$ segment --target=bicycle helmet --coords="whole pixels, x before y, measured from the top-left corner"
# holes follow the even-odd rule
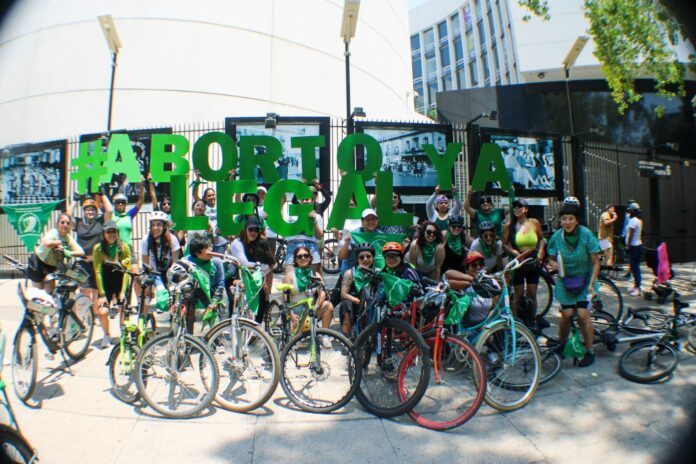
[[[482,221],[478,226],[478,230],[479,234],[482,234],[487,231],[494,231],[495,227],[493,223],[489,221]]]
[[[452,215],[454,216],[450,216],[448,223],[450,226],[454,225],[458,225],[463,226],[464,222],[464,218],[462,216],[458,215]]]
[[[127,198],[125,194],[121,193],[117,193],[113,198],[113,203],[116,203],[121,201],[127,203]]]
[[[155,211],[150,215],[149,222],[151,223],[154,221],[159,221],[163,223],[164,225],[168,224],[169,220],[169,218],[167,214],[161,211]]]
[[[627,211],[631,212],[632,211],[640,211],[640,206],[637,202],[633,202],[627,206]]]
[[[580,206],[580,202],[576,197],[572,196],[568,196],[563,200],[563,204],[566,205],[574,205],[579,207]]]
[[[368,243],[361,243],[356,245],[355,250],[356,256],[360,254],[362,252],[369,252],[374,258],[375,252],[375,250],[372,244]]]
[[[382,254],[384,254],[388,252],[397,252],[401,255],[403,256],[403,249],[402,245],[397,242],[386,242],[382,248]]]
[[[82,202],[82,206],[83,208],[92,207],[98,209],[98,206],[95,200],[91,198],[87,198]]]
[[[484,270],[477,275],[472,284],[472,288],[477,295],[486,298],[492,298],[502,293],[502,289],[494,277]]]

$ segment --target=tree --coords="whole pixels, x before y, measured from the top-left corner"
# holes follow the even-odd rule
[[[669,97],[684,97],[686,66],[678,61],[674,49],[682,34],[693,43],[696,29],[693,15],[683,3],[675,0],[584,0],[584,11],[590,25],[589,31],[596,45],[595,55],[602,64],[602,69],[620,114],[624,113],[628,106],[641,98],[635,87],[635,77],[642,71],[654,77],[657,96]],[[535,15],[545,20],[551,19],[548,0],[518,0],[519,4]],[[655,111],[660,115],[664,113],[664,107],[658,106]],[[690,55],[691,65],[696,64],[696,56]],[[676,17],[682,18],[680,23]]]

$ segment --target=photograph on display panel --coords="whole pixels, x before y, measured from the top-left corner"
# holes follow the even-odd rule
[[[330,141],[329,136],[329,118],[297,117],[278,117],[276,126],[271,128],[265,127],[266,118],[260,117],[245,117],[235,118],[231,117],[225,119],[225,129],[227,134],[234,139],[239,149],[240,137],[258,135],[272,136],[281,142],[282,150],[282,157],[275,162],[281,179],[289,179],[302,180],[302,168],[301,149],[290,146],[292,137],[315,136],[323,135],[325,139],[325,146],[318,149],[316,155],[317,169],[316,174],[321,183],[328,182],[330,169],[329,154]],[[256,180],[259,185],[269,183],[264,181],[260,168],[256,167]],[[260,156],[265,155],[266,146],[255,146],[255,155]]]
[[[137,161],[143,178],[146,179],[150,169],[150,153],[152,134],[162,133],[163,134],[172,134],[172,128],[157,128],[155,129],[138,130],[132,131],[122,130],[112,131],[111,134],[128,134]],[[123,193],[127,196],[129,204],[136,203],[138,199],[140,180],[127,179],[125,174],[113,175],[110,183],[106,187],[106,191],[111,199],[117,193]],[[155,189],[157,196],[160,202],[165,196],[170,196],[170,183],[155,183]],[[90,142],[89,151],[94,150],[93,142],[99,139],[104,134],[86,134],[79,137],[80,143],[85,142]],[[150,197],[146,189],[145,198],[145,202],[150,203]],[[107,147],[105,143],[101,150],[106,151]],[[171,166],[165,165],[165,169],[171,169]]]
[[[432,144],[440,154],[444,153],[447,144],[452,140],[451,127],[447,125],[382,123],[364,121],[358,121],[356,125],[356,131],[369,135],[377,140],[382,150],[382,162],[381,171],[389,171],[393,173],[393,186],[401,192],[414,193],[422,193],[426,191],[432,191],[437,184],[437,172],[422,147],[426,144]],[[364,163],[364,148],[360,145],[357,149],[360,162]],[[375,186],[375,180],[371,180],[364,183],[371,191]]]
[[[12,205],[21,204],[31,204],[58,201],[65,198],[65,190],[64,175],[66,167],[67,140],[61,140],[37,144],[25,144],[5,148],[0,151],[0,204]]]
[[[480,142],[479,147],[484,143],[496,143],[500,148],[505,166],[515,189],[515,195],[520,196],[549,197],[561,195],[562,185],[562,162],[560,140],[560,134],[509,130],[481,127],[480,132]],[[493,194],[501,194],[500,186],[496,184],[490,184],[485,192]],[[476,167],[477,153],[471,166]]]

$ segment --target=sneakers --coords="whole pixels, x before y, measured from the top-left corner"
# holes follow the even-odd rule
[[[578,366],[581,367],[587,367],[593,364],[595,360],[594,354],[590,352],[586,352],[585,356],[578,362]]]
[[[632,287],[628,292],[630,296],[636,297],[640,296],[641,292],[639,288],[635,287]]]
[[[104,335],[101,341],[100,347],[103,349],[107,348],[112,344],[111,339],[108,335]]]
[[[332,344],[330,339],[326,336],[320,336],[320,338],[321,346],[325,349],[330,349],[332,348]]]

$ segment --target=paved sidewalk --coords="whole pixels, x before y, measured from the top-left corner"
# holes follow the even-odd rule
[[[621,345],[613,354],[598,346],[596,364],[587,369],[576,368],[567,360],[559,377],[539,390],[525,409],[503,414],[484,404],[470,423],[444,434],[417,427],[406,417],[390,420],[379,419],[363,411],[355,399],[344,409],[329,415],[307,414],[290,407],[280,388],[265,408],[245,415],[211,408],[203,417],[187,420],[160,419],[152,409],[125,405],[110,395],[106,361],[109,350],[100,350],[94,342],[87,357],[73,367],[74,377],[60,368],[60,355],[52,361],[45,358],[41,346],[39,382],[35,396],[40,405],[32,409],[21,404],[12,391],[10,397],[25,435],[39,451],[42,463],[174,463],[207,462],[262,463],[273,462],[340,463],[347,462],[378,463],[465,462],[635,463],[658,462],[673,450],[696,407],[696,355],[684,349],[679,353],[680,364],[671,379],[656,385],[641,385],[624,380],[617,372],[618,359],[626,347]],[[16,292],[16,281],[0,280],[0,319],[9,339],[5,359],[10,359],[12,337],[22,314]],[[687,301],[694,301],[694,290],[685,272],[678,273],[685,279],[674,282]],[[649,303],[626,295],[627,282],[619,282],[628,306],[645,306]],[[93,341],[101,340],[101,329],[96,326]],[[10,368],[6,365],[3,373],[11,386]],[[692,271],[692,265],[676,266],[677,270]]]

